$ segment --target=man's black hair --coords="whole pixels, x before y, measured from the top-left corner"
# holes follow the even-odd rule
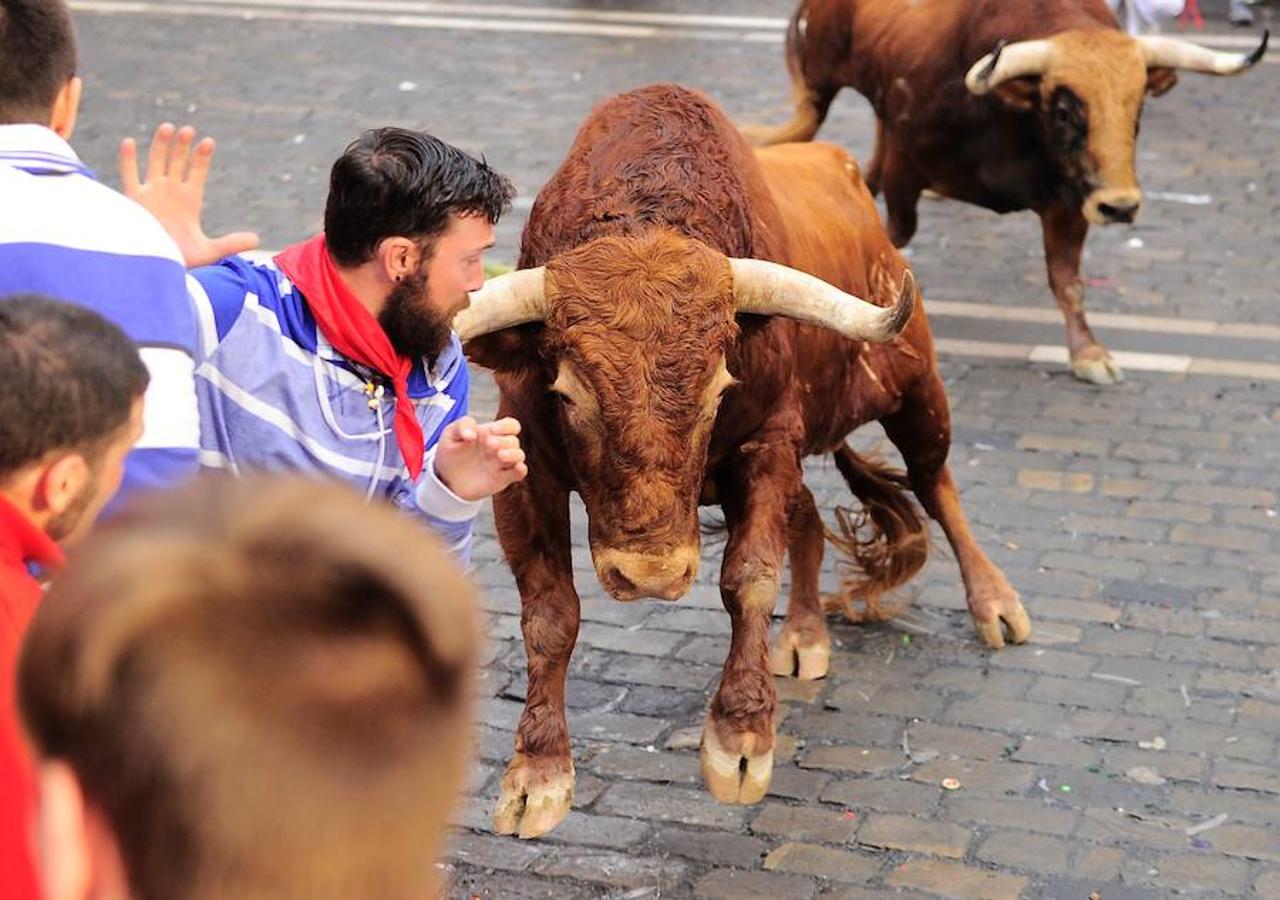
[[[0,0],[0,124],[47,124],[59,91],[76,72],[76,40],[70,12],[65,0]]]
[[[19,295],[0,299],[0,480],[56,451],[77,451],[93,457],[129,420],[134,401],[145,393],[150,377],[134,343],[119,328],[91,310],[38,295]]]
[[[399,128],[387,127],[367,131],[349,146],[333,166],[325,215],[325,235],[331,257],[340,265],[354,267],[372,259],[381,240],[394,236],[403,236],[427,244],[445,230],[451,215],[483,215],[493,224],[509,206],[515,191],[510,181],[487,164],[426,133]]]

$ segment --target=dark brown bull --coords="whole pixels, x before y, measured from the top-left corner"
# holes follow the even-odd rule
[[[722,802],[756,802],[766,793],[772,769],[776,693],[770,672],[816,679],[826,674],[830,643],[817,586],[825,533],[814,499],[802,481],[801,458],[830,452],[869,516],[864,529],[846,515],[844,542],[866,574],[850,589],[874,607],[875,597],[911,576],[924,561],[924,524],[903,493],[907,484],[945,531],[959,560],[973,620],[990,646],[1026,639],[1030,627],[1015,590],[974,542],[948,468],[949,414],[925,316],[904,263],[888,240],[852,157],[830,144],[800,144],[755,152],[705,95],[661,84],[610,99],[589,115],[565,161],[537,197],[524,236],[519,271],[489,282],[455,323],[472,359],[494,370],[501,391],[500,414],[519,418],[529,457],[529,478],[494,497],[498,534],[522,596],[522,627],[528,660],[528,694],[494,819],[497,831],[531,837],[553,828],[570,810],[573,773],[564,701],[565,677],[579,628],[579,600],[573,583],[568,496],[577,490],[588,512],[591,551],[600,582],[616,600],[683,596],[695,576],[699,558],[698,502],[722,505],[728,534],[719,584],[732,627],[731,646],[704,731],[701,764],[710,790]],[[907,462],[907,476],[857,456],[844,442],[851,430],[878,419]],[[792,587],[787,617],[771,654],[767,645],[771,614],[788,552]]]
[[[1106,385],[1123,379],[1121,372],[1085,320],[1079,262],[1089,223],[1133,222],[1142,199],[1134,171],[1134,149],[1144,94],[1161,95],[1175,85],[1177,68],[1227,76],[1250,68],[1264,54],[1268,38],[1249,56],[1213,52],[1184,41],[1162,37],[1131,37],[1121,31],[1104,0],[970,0],[801,0],[789,27],[786,51],[796,112],[791,122],[777,129],[747,128],[748,138],[760,144],[809,140],[815,135],[839,89],[849,85],[868,98],[877,116],[877,141],[866,180],[873,194],[883,189],[893,244],[904,247],[917,229],[917,202],[924,189],[1003,213],[1030,208],[1040,215],[1050,285],[1064,316],[1073,374],[1084,380]]]

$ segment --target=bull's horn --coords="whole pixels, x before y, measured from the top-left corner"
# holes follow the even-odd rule
[[[1142,48],[1147,66],[1188,70],[1217,75],[1234,75],[1249,69],[1261,60],[1267,49],[1269,38],[1269,30],[1264,32],[1259,46],[1250,54],[1240,54],[1220,52],[1180,39],[1156,36],[1143,36],[1136,38]]]
[[[982,57],[970,67],[965,77],[965,85],[970,92],[976,95],[984,94],[1006,81],[1022,76],[1043,74],[1049,63],[1052,46],[1050,40],[1040,39],[1006,44],[1003,40],[997,43],[992,52]]]
[[[915,300],[914,278],[909,270],[905,271],[897,302],[891,307],[880,307],[847,293],[816,277],[782,265],[761,260],[735,258],[730,260],[737,312],[784,316],[834,330],[846,338],[880,343],[890,341],[902,331],[911,317]]]
[[[545,270],[542,266],[512,272],[487,280],[480,289],[470,294],[470,306],[457,313],[453,321],[453,330],[465,341],[499,330],[545,319],[546,313]]]

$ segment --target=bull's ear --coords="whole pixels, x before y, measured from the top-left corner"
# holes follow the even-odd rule
[[[1029,111],[1039,106],[1040,92],[1040,77],[1033,75],[1009,79],[994,87],[990,92],[1003,103],[1011,108],[1021,111]]]
[[[540,344],[544,326],[540,323],[531,323],[525,325],[504,329],[477,337],[463,344],[464,354],[469,362],[497,372],[513,372],[526,368],[536,367],[539,363],[537,349]]]
[[[1157,97],[1163,95],[1175,86],[1178,80],[1177,72],[1174,68],[1160,67],[1153,67],[1148,70],[1146,91],[1150,94]]]

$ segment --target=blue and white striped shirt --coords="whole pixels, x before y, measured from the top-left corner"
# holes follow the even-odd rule
[[[321,333],[300,292],[273,262],[258,263],[232,256],[217,265],[192,270],[188,281],[198,324],[196,382],[201,424],[201,463],[207,467],[231,470],[292,470],[326,475],[348,482],[370,498],[379,496],[424,519],[464,566],[469,563],[473,522],[481,503],[461,500],[439,481],[433,469],[435,446],[445,426],[467,412],[469,376],[457,335],[429,373],[420,359],[408,378],[408,389],[426,440],[425,466],[416,486],[410,478],[392,430],[396,400],[388,382],[385,391],[376,386],[385,379],[335,350]]]
[[[139,489],[172,485],[197,471],[199,422],[193,377],[196,326],[185,285],[185,269],[179,249],[155,219],[139,205],[98,182],[67,143],[53,131],[37,124],[0,125],[0,296],[35,292],[90,308],[118,326],[136,342],[151,377],[145,400],[143,435],[126,461],[124,480],[117,501]]]

